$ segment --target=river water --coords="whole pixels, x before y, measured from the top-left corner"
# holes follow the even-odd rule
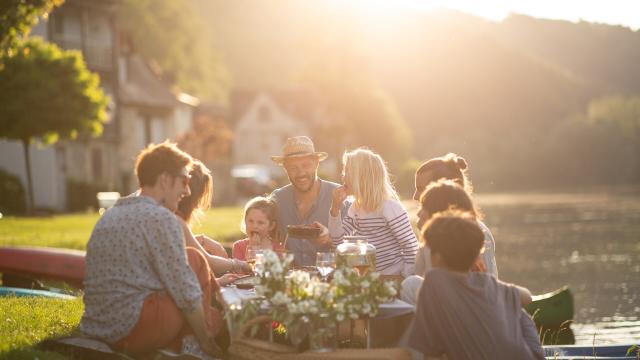
[[[496,258],[501,280],[526,286],[535,294],[541,294],[568,285],[574,295],[575,311],[573,329],[577,344],[640,344],[640,188],[608,188],[562,193],[535,193],[479,194],[475,197],[496,240]]]

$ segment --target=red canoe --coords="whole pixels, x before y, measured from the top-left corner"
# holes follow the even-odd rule
[[[0,247],[0,273],[19,275],[40,279],[63,281],[82,289],[82,282],[84,278],[85,270],[85,252],[77,250],[52,248],[30,247]]]

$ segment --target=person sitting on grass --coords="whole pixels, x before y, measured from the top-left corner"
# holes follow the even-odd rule
[[[234,242],[232,249],[232,258],[240,260],[247,260],[247,251],[249,248],[256,249],[267,249],[282,253],[285,250],[279,235],[279,230],[277,218],[278,211],[276,203],[272,199],[264,197],[255,197],[247,202],[244,209],[243,219],[241,223],[241,229],[247,236],[247,238]]]
[[[135,167],[140,188],[138,192],[118,200],[115,205],[104,213],[94,227],[87,245],[83,303],[84,310],[79,329],[86,336],[104,341],[116,349],[135,354],[150,353],[157,349],[168,348],[204,357],[222,353],[214,338],[224,326],[222,315],[210,306],[212,294],[218,293],[219,288],[202,253],[191,247],[185,247],[184,233],[175,214],[180,199],[190,194],[189,183],[192,158],[173,143],[165,142],[157,145],[151,144],[138,155]]]
[[[235,280],[238,273],[247,273],[251,272],[251,268],[246,262],[235,259],[229,259],[225,250],[220,244],[204,235],[195,236],[191,231],[190,224],[193,219],[198,213],[202,213],[208,209],[211,203],[213,188],[213,183],[210,171],[207,167],[198,160],[194,160],[192,169],[190,173],[191,178],[189,183],[190,195],[182,198],[178,205],[176,213],[180,221],[185,237],[186,245],[194,248],[200,251],[206,258],[214,274],[225,274],[216,279],[220,286],[225,286]]]
[[[538,338],[529,336],[531,329],[535,332],[535,325],[521,307],[531,302],[531,294],[527,289],[499,281],[493,276],[484,272],[469,272],[479,255],[484,242],[484,235],[474,215],[456,210],[449,210],[434,215],[422,229],[422,237],[431,251],[430,255],[433,268],[428,272],[420,290],[415,318],[410,330],[409,346],[425,355],[425,359],[445,357],[450,360],[475,359],[544,359],[544,354]]]

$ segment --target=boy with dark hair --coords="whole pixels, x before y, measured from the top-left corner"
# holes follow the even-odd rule
[[[136,169],[140,190],[132,195],[119,199],[113,207],[105,212],[95,226],[87,246],[84,304],[85,308],[79,328],[85,335],[105,341],[115,348],[137,354],[142,354],[164,347],[200,355],[220,353],[214,337],[223,324],[220,315],[210,307],[212,293],[220,288],[211,276],[208,264],[203,255],[193,248],[186,248],[182,228],[174,213],[181,198],[190,194],[189,183],[192,158],[172,143],[151,144],[138,155]]]
[[[484,242],[483,232],[472,214],[452,210],[436,214],[425,226],[422,234],[427,246],[431,249],[432,270],[426,276],[418,298],[416,317],[410,332],[409,345],[429,358],[446,355],[449,360],[466,359],[544,359],[543,351],[537,336],[531,337],[531,332],[535,333],[535,325],[521,307],[531,302],[531,294],[527,289],[502,282],[487,273],[468,271],[479,256]]]

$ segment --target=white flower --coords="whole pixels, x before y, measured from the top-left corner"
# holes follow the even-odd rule
[[[261,285],[258,285],[254,286],[255,291],[257,295],[261,296],[265,296],[265,295],[268,290],[265,286]]]
[[[338,315],[337,313],[336,319],[340,322],[344,320],[345,318],[343,314],[339,313]]]
[[[362,288],[363,288],[367,289],[370,285],[369,281],[365,280],[363,280],[361,284]]]
[[[299,309],[298,304],[292,302],[287,305],[287,310],[292,314],[297,314],[299,313]]]
[[[293,283],[299,286],[304,287],[310,281],[310,277],[308,272],[302,271],[296,270],[298,271],[294,271],[290,274],[290,278]]]
[[[290,304],[291,300],[287,295],[280,291],[279,291],[275,293],[275,294],[271,299],[272,304],[277,306],[281,305],[285,305]]]
[[[264,254],[264,259],[265,263],[272,264],[276,263],[280,263],[280,259],[279,259],[277,254],[274,252],[270,250],[266,250],[263,254]]]
[[[396,291],[395,287],[392,282],[385,282],[385,287],[388,294],[389,292],[390,296],[394,296],[396,295]]]
[[[365,303],[362,307],[362,313],[366,315],[370,315],[372,311],[372,308],[370,304],[369,303]]]

